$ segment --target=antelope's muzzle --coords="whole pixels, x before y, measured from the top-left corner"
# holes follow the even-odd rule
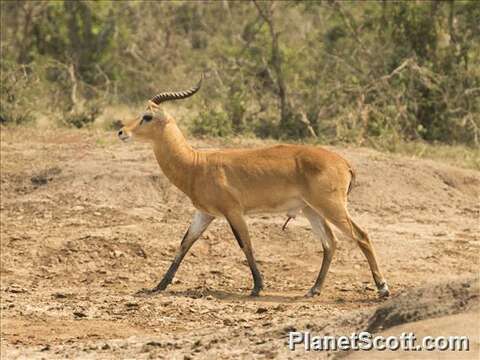
[[[130,137],[128,133],[126,132],[125,128],[123,128],[119,130],[117,134],[120,140],[125,141],[129,139]]]

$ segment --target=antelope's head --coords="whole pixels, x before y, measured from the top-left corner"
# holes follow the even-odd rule
[[[146,111],[136,119],[130,122],[130,124],[122,127],[118,132],[118,137],[123,141],[129,140],[135,137],[146,140],[153,140],[158,132],[161,132],[166,123],[171,119],[163,110],[159,108],[160,104],[167,101],[185,99],[195,94],[201,87],[203,76],[196,86],[184,91],[174,92],[163,92],[158,94],[149,100]]]

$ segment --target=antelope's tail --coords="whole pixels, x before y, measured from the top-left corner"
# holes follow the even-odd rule
[[[351,177],[347,192],[347,195],[349,195],[352,189],[355,184],[356,180],[356,174],[353,168],[351,167],[350,166],[349,170]]]

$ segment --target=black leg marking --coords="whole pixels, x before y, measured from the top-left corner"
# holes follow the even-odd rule
[[[234,233],[234,235],[241,249],[242,248],[243,250],[243,245],[240,237],[238,233],[234,227],[233,227],[231,223],[229,223],[233,233]]]
[[[287,220],[286,221],[282,227],[282,231],[286,231],[285,230],[289,222],[292,218],[293,217],[288,216]]]
[[[152,294],[164,290],[172,281],[183,259],[191,247],[198,239],[214,218],[207,214],[197,211],[195,214],[191,224],[181,240],[180,246],[176,253],[175,257],[162,279],[157,285],[156,287],[150,290],[142,291],[142,293],[146,292]]]
[[[260,292],[263,288],[263,281],[260,273],[257,268],[256,264],[251,247],[250,240],[249,242],[248,233],[245,240],[247,244],[244,246],[242,239],[237,231],[233,225],[229,222],[230,226],[235,237],[240,247],[244,252],[246,256],[249,267],[251,271],[253,277],[254,287],[251,293],[252,296],[258,296]]]
[[[181,246],[184,245],[185,242],[187,238],[189,233],[189,228],[184,235],[182,240],[181,242]]]
[[[180,252],[175,258],[159,284],[157,285],[156,290],[164,290],[172,281],[180,264],[187,252],[189,248],[184,248],[185,243],[188,238],[190,227],[186,232],[181,242],[180,248]]]

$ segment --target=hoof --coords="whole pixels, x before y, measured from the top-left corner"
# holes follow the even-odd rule
[[[151,289],[143,288],[135,293],[134,296],[137,297],[147,297],[155,295],[161,292],[162,291],[156,288]]]
[[[386,298],[390,296],[390,291],[386,283],[384,283],[380,288],[379,286],[378,293],[380,298]]]
[[[320,291],[316,289],[312,288],[306,293],[305,297],[310,298],[312,298],[320,294]]]
[[[258,297],[262,288],[255,288],[251,291],[250,296],[251,297]]]

